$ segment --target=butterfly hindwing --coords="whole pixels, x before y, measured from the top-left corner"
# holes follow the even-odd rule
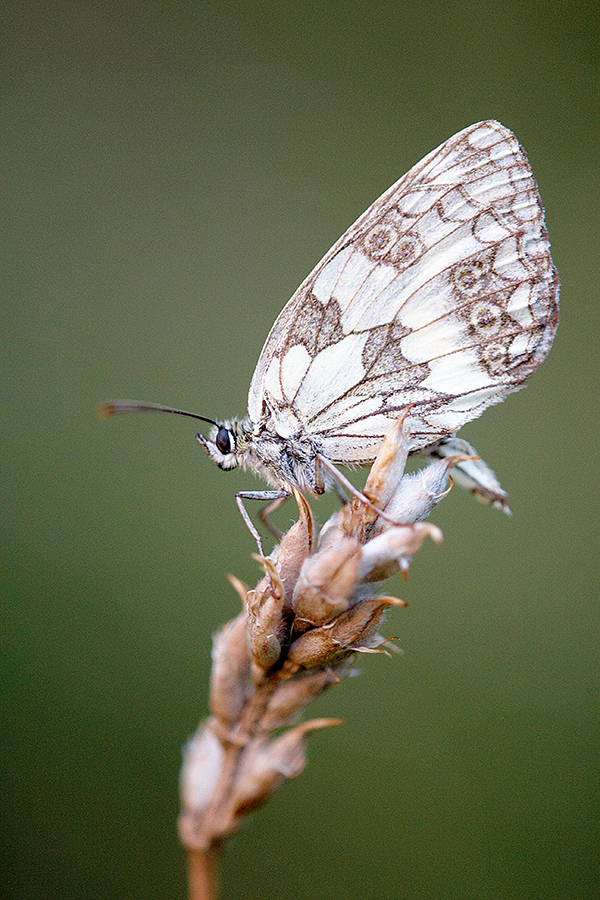
[[[366,462],[373,458],[380,442],[401,409],[412,403],[411,422],[414,449],[422,449],[454,431],[515,388],[540,364],[550,347],[558,321],[557,276],[550,257],[541,201],[527,160],[513,133],[496,122],[483,122],[462,131],[427,156],[377,200],[335,244],[288,302],[269,334],[258,363],[249,393],[249,418],[255,422],[269,418],[271,429],[284,437],[301,431],[314,435],[333,462]]]

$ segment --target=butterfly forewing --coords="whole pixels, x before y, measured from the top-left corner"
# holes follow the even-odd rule
[[[514,135],[497,122],[483,122],[464,130],[433,151],[378,199],[337,242],[290,299],[268,335],[249,392],[249,418],[255,422],[269,420],[271,429],[284,437],[302,432],[313,436],[333,462],[366,462],[373,458],[381,440],[400,410],[411,403],[412,450],[422,449],[453,432],[516,387],[540,364],[551,344],[558,321],[557,276],[550,257],[541,201],[527,160]]]

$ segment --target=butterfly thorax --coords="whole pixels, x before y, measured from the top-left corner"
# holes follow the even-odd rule
[[[316,440],[305,433],[299,432],[284,437],[275,430],[272,420],[267,418],[257,424],[247,418],[227,420],[214,426],[208,438],[198,434],[198,439],[216,464],[222,469],[230,470],[239,466],[252,471],[274,487],[289,490],[294,486],[313,495],[318,495],[331,486],[331,476],[316,466],[317,453],[321,450]]]

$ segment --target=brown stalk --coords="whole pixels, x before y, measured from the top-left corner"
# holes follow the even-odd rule
[[[386,518],[354,499],[324,525],[316,543],[314,522],[307,501],[295,491],[300,517],[269,556],[258,558],[265,574],[253,590],[232,576],[228,577],[242,599],[242,612],[214,636],[209,715],[187,744],[181,776],[180,836],[188,856],[190,900],[214,900],[217,892],[216,861],[226,838],[234,832],[246,814],[262,805],[282,782],[300,774],[305,764],[306,737],[310,732],[341,723],[338,719],[316,719],[298,723],[302,711],[320,694],[349,674],[353,657],[360,652],[387,652],[378,629],[390,605],[405,605],[402,600],[376,593],[381,582],[392,574],[407,570],[410,560],[427,536],[441,540],[439,529],[422,521],[447,491],[449,469],[458,460],[450,459],[433,463],[415,476],[404,476],[408,438],[401,418],[383,443],[365,486],[365,493],[376,508],[387,511]]]

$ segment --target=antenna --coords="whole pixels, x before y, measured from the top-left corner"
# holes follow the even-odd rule
[[[125,399],[119,399],[115,400],[110,400],[103,404],[99,412],[101,417],[106,418],[114,415],[132,412],[160,412],[174,414],[198,419],[218,427],[218,423],[211,419],[197,414],[186,411],[157,404]]]

